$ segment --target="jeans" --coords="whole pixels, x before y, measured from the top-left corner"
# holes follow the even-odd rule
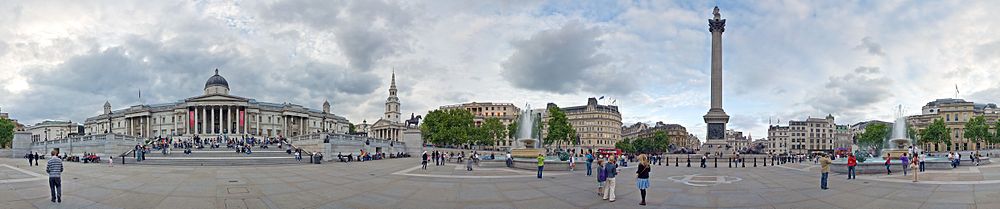
[[[589,160],[586,164],[587,176],[591,176],[592,174],[592,162],[589,162]]]
[[[827,182],[829,174],[828,172],[823,172],[821,176],[821,189],[827,189]]]
[[[909,165],[905,163],[902,165],[903,169],[904,176],[908,175],[907,174],[908,166]]]
[[[920,172],[924,172],[925,170],[925,162],[919,162],[919,170]]]
[[[538,178],[542,178],[543,166],[538,166],[537,177]]]
[[[886,164],[888,165],[885,165],[885,166],[887,170],[887,174],[891,175],[890,165]]]
[[[856,179],[856,177],[855,166],[848,166],[848,179]]]
[[[51,196],[51,199],[54,200],[59,199],[61,202],[61,190],[62,192],[61,185],[61,177],[50,177],[49,180]]]

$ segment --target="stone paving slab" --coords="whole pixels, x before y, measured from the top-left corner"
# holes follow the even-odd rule
[[[505,168],[465,170],[461,165],[430,166],[427,171],[412,169],[420,163],[415,159],[396,159],[361,163],[335,163],[308,165],[252,167],[114,166],[68,163],[64,179],[64,203],[49,203],[47,182],[43,180],[0,183],[0,208],[545,208],[639,208],[639,193],[635,186],[635,166],[621,170],[617,180],[617,201],[612,203],[600,199],[596,194],[596,176],[586,176],[583,168],[575,172],[547,172],[544,179],[535,179],[533,171],[511,170]],[[649,208],[997,208],[1000,203],[1000,183],[986,184],[941,184],[893,182],[893,177],[866,175],[856,180],[846,180],[846,175],[830,175],[830,190],[819,190],[818,185],[818,169],[810,163],[777,167],[711,168],[654,166],[647,201]],[[27,167],[12,159],[0,159],[0,163],[31,172],[44,173],[42,167]],[[968,181],[964,176],[977,173],[931,173],[942,178],[952,175],[958,176],[956,181]],[[682,177],[698,176],[689,180],[701,181],[693,186]],[[978,173],[984,180],[994,180],[980,172],[993,167],[986,167]],[[433,176],[411,176],[406,173],[429,174]],[[13,172],[11,178],[23,177]]]

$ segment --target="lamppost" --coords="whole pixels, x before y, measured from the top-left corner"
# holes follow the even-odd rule
[[[47,127],[44,132],[45,134],[45,138],[44,145],[45,143],[45,148],[44,152],[47,152],[48,150],[47,146],[48,144],[48,133],[49,129]]]

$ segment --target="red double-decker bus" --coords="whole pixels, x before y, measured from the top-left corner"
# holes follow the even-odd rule
[[[597,152],[599,155],[604,157],[609,156],[619,156],[622,154],[622,150],[621,149],[613,148],[599,148]]]

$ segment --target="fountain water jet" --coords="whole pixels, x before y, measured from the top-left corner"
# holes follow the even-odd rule
[[[898,159],[903,153],[907,153],[909,147],[913,145],[913,141],[907,135],[906,117],[904,113],[901,104],[896,111],[896,119],[892,129],[891,137],[886,141],[881,151],[881,155],[882,159],[890,158],[893,159]]]
[[[534,114],[529,105],[525,104],[525,110],[521,112],[517,133],[517,140],[518,147],[511,150],[512,157],[521,158],[535,158],[539,154],[545,154],[544,149],[541,149],[541,140],[534,138],[532,131],[534,124]]]

